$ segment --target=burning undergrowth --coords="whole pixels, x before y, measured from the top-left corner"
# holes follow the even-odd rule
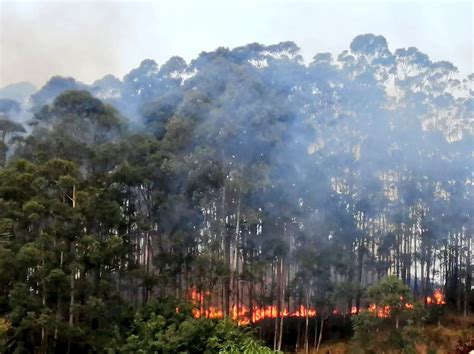
[[[307,308],[303,305],[295,305],[292,307],[284,307],[280,308],[275,305],[258,305],[248,306],[241,303],[231,305],[231,309],[228,317],[235,321],[240,325],[255,324],[266,319],[287,318],[304,318],[308,317],[313,318],[318,316],[317,310],[311,307]],[[209,291],[203,292],[198,291],[195,287],[189,290],[189,299],[194,306],[192,313],[195,318],[199,318],[203,317],[211,319],[221,319],[225,317],[223,308],[216,305],[212,305],[212,295]],[[355,315],[362,311],[367,311],[374,314],[380,318],[390,318],[392,310],[390,306],[380,306],[372,303],[359,309],[353,305],[350,311],[342,311],[336,308],[332,309],[331,314],[334,316],[346,316]],[[425,300],[427,305],[432,306],[441,306],[446,304],[444,297],[440,289],[436,289],[432,296],[427,296]],[[406,301],[403,305],[403,310],[410,311],[414,309],[414,304]]]

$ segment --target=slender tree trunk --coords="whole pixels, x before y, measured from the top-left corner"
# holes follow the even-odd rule
[[[71,330],[74,324],[74,316],[75,296],[75,278],[74,280],[75,274],[75,270],[74,265],[71,270],[70,283],[70,296],[69,315],[69,319],[68,323]],[[70,335],[68,339],[67,353],[70,354],[71,346],[71,340]]]
[[[227,228],[225,204],[226,204],[226,188],[225,185],[222,189],[221,211],[222,211],[221,218],[222,216],[222,227],[221,234],[223,239],[224,253],[225,272],[224,276],[223,287],[223,310],[224,316],[228,317],[230,312],[230,280],[231,266],[230,243],[230,236]]]
[[[401,245],[400,238],[400,234],[397,230],[396,235],[396,263],[395,261],[396,269],[396,276],[399,277],[400,277],[400,251]]]
[[[58,288],[58,293],[56,305],[56,319],[57,323],[59,323],[61,319],[60,307],[61,295],[60,291]],[[55,352],[57,346],[58,334],[58,329],[57,324],[55,324],[54,335],[53,352]],[[60,268],[62,271],[63,265],[64,253],[62,250],[60,253]]]
[[[299,348],[300,339],[301,327],[301,320],[298,316],[297,320],[298,322],[297,331],[297,335],[295,347],[295,352],[298,352]]]
[[[428,295],[430,278],[430,267],[431,263],[429,259],[427,262],[426,269],[425,283],[423,295],[425,299]],[[427,256],[430,257],[430,255]]]
[[[417,268],[418,270],[417,262],[417,258],[416,253],[417,249],[416,244],[417,246],[417,240],[415,236],[414,245],[414,291],[413,289],[414,298],[417,299],[418,297],[418,277]]]
[[[363,267],[364,251],[365,247],[363,244],[363,240],[360,240],[359,243],[358,256],[358,260],[357,281],[356,303],[357,314],[358,312],[359,314],[360,307],[361,295],[362,277]]]
[[[74,324],[74,318],[75,296],[75,275],[76,269],[74,264],[75,262],[75,245],[73,241],[70,245],[73,262],[71,269],[70,282],[70,293],[69,316],[69,326],[72,331]],[[73,192],[71,200],[72,202],[72,207],[75,208],[76,206],[76,188],[74,184],[73,188]],[[67,347],[67,354],[70,354],[71,348],[71,336],[69,335]]]
[[[277,280],[276,282],[277,286],[276,299],[276,313],[274,327],[274,337],[273,350],[277,350],[278,337],[278,333],[279,325],[278,327],[279,313],[279,294],[280,290],[279,288],[280,284],[278,276],[279,276],[279,268],[277,264],[276,269],[276,276]],[[275,271],[274,269],[272,272],[272,282],[273,282]],[[273,265],[272,268],[276,268]]]
[[[309,286],[306,291],[306,307],[305,320],[306,318],[305,325],[305,353],[308,354],[309,352],[309,337],[308,339],[309,331]]]
[[[255,285],[253,279],[251,279],[248,284],[249,298],[248,296],[249,310],[249,317],[251,321],[253,320],[254,316],[254,289]],[[253,259],[252,255],[249,260],[249,263],[250,273],[253,274]]]
[[[234,250],[234,262],[232,274],[233,276],[234,290],[236,302],[235,303],[237,310],[237,316],[241,315],[240,314],[240,300],[239,277],[239,252],[240,244],[239,246],[240,230],[241,196],[241,192],[239,189],[237,204],[236,221],[234,245],[235,249]]]
[[[283,332],[284,314],[284,304],[285,288],[284,279],[283,262],[283,258],[281,258],[280,263],[280,301],[279,299],[280,307],[280,325],[279,336],[278,347],[278,351],[281,351],[282,343]]]
[[[355,258],[351,256],[350,261],[350,266],[348,272],[348,279],[347,279],[350,284],[354,281],[354,271],[355,265],[353,259]],[[350,315],[352,312],[353,300],[353,296],[351,291],[350,293],[347,300],[347,304],[348,308],[347,311]],[[351,247],[351,251],[353,255],[356,251],[356,247],[355,242],[353,242]]]
[[[424,286],[425,282],[424,277],[424,265],[425,263],[423,257],[421,257],[420,260],[420,266],[421,264],[420,271],[420,293],[423,299],[426,308],[427,303],[427,299],[426,299]],[[425,252],[426,251],[423,251],[423,255]]]
[[[471,286],[471,280],[472,276],[471,263],[471,235],[469,232],[467,240],[467,249],[466,270],[465,288],[464,301],[464,317],[467,317],[468,313],[468,300],[470,292]]]
[[[318,318],[316,313],[315,320],[315,324],[314,339],[313,348],[315,349],[317,348],[318,338],[317,333],[318,335]]]
[[[45,264],[44,257],[45,249],[44,251],[44,246],[43,244],[42,261],[42,306],[44,310],[46,306],[46,291],[45,272]],[[47,346],[46,339],[46,331],[44,326],[41,326],[41,338],[40,349],[41,353],[46,353],[46,344]]]
[[[321,322],[319,336],[318,342],[316,350],[318,353],[319,351],[322,339],[323,330],[324,326],[324,315],[325,314],[321,313]]]
[[[460,245],[459,239],[460,237],[460,233],[456,233],[455,255],[455,259],[456,259],[455,263],[456,275],[454,279],[455,279],[456,285],[455,283],[456,289],[456,307],[458,312],[461,312],[462,307],[461,302],[461,298],[463,290],[461,279],[460,264],[460,251],[459,253]]]

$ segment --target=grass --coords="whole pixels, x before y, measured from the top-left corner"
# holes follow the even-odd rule
[[[466,317],[457,314],[449,313],[442,317],[441,326],[435,324],[431,325],[426,325],[421,329],[419,337],[415,346],[415,354],[437,354],[468,353],[474,349],[474,315],[470,315]],[[359,353],[352,342],[342,341],[328,341],[323,343],[319,351],[320,354],[351,354]],[[380,349],[376,352],[382,354],[391,354],[400,353],[400,351],[389,350],[380,345]],[[388,332],[384,334],[381,330],[374,336],[378,337],[377,342],[380,338],[388,336]],[[313,354],[317,352],[311,349],[309,352]],[[299,352],[304,354],[304,351]]]

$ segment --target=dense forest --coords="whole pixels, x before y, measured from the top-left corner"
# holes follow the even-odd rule
[[[241,47],[204,52],[190,62],[174,56],[161,66],[149,58],[119,80],[110,74],[88,85],[66,77],[52,77],[41,89],[22,95],[7,97],[3,88],[0,109],[0,353],[177,352],[243,352],[224,348],[223,336],[259,348],[249,352],[267,352],[260,342],[247,342],[247,331],[253,331],[276,351],[288,347],[287,328],[298,319],[295,347],[319,346],[330,317],[359,318],[359,325],[386,287],[397,294],[390,302],[379,301],[382,310],[428,308],[433,302],[467,317],[474,307],[472,255],[473,213],[474,74],[462,79],[453,63],[433,60],[413,46],[390,51],[385,37],[367,34],[356,37],[336,59],[328,53],[317,53],[311,61],[304,61],[297,45],[290,41],[268,46],[254,43]],[[215,338],[215,344],[183,346],[183,325],[191,337]]]

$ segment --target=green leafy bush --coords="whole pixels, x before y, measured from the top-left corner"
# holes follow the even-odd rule
[[[251,328],[240,327],[230,320],[213,320],[204,318],[194,319],[185,304],[182,310],[176,311],[176,307],[170,303],[166,304],[161,303],[154,305],[148,306],[146,310],[138,313],[135,317],[132,330],[122,347],[122,351],[126,353],[241,353],[252,353],[259,354],[274,353],[254,338]],[[146,312],[152,310],[151,314]]]

